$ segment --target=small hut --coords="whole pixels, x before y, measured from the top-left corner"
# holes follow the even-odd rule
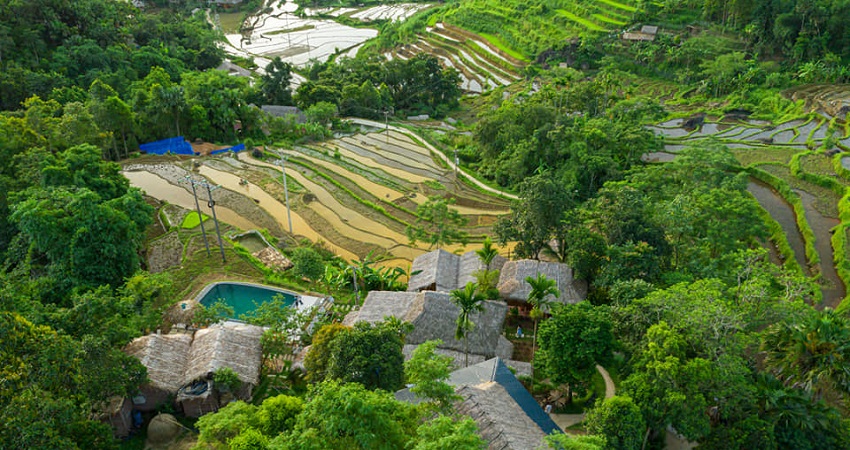
[[[408,291],[428,291],[449,292],[453,290],[463,288],[467,283],[476,281],[474,273],[485,268],[478,255],[473,251],[458,255],[440,249],[421,255],[414,259],[411,269],[412,274],[408,283]],[[490,270],[499,269],[505,264],[506,259],[497,255],[491,264]]]
[[[584,281],[576,280],[573,276],[574,272],[568,265],[561,263],[544,262],[535,260],[520,260],[506,262],[501,270],[499,283],[497,287],[501,298],[512,304],[525,304],[532,287],[525,280],[529,277],[535,278],[541,273],[546,275],[550,279],[555,280],[560,293],[558,299],[550,296],[548,300],[564,303],[577,303],[587,297],[587,286]]]
[[[125,353],[137,357],[147,369],[149,382],[141,386],[139,395],[133,397],[134,408],[143,411],[153,411],[160,405],[168,401],[184,383],[184,369],[192,341],[192,336],[185,334],[161,334],[157,333],[138,338],[129,343],[125,349]]]
[[[472,417],[477,423],[480,436],[487,441],[489,449],[522,450],[534,450],[542,447],[544,437],[549,434],[562,431],[518,380],[504,362],[498,357],[452,372],[447,383],[455,387],[461,399],[456,406],[457,412]],[[424,400],[411,393],[407,388],[395,393],[396,399],[416,404]]]
[[[218,410],[220,399],[212,381],[213,374],[222,367],[228,367],[236,373],[242,385],[232,393],[235,398],[244,399],[250,398],[253,389],[259,382],[259,374],[262,361],[262,340],[263,328],[235,322],[226,322],[188,334],[150,335],[135,339],[125,348],[125,352],[138,358],[147,369],[150,382],[142,386],[140,395],[134,398],[135,408],[144,411],[154,410],[158,405],[175,396],[187,416],[195,417]]]
[[[392,316],[412,324],[414,329],[406,337],[406,345],[417,345],[429,340],[439,339],[443,341],[441,349],[455,351],[462,355],[464,348],[464,341],[455,339],[456,322],[460,309],[451,301],[448,293],[427,291],[416,292],[371,291],[365,300],[361,308],[348,314],[342,323],[349,325],[362,321],[374,323],[384,320],[385,317]],[[514,347],[503,335],[503,327],[508,308],[503,302],[485,301],[484,312],[474,314],[475,329],[468,336],[469,353],[487,358],[495,356],[510,358]]]
[[[225,322],[195,332],[184,375],[185,385],[191,385],[197,382],[208,382],[219,368],[227,367],[233,370],[242,382],[242,386],[233,393],[235,397],[242,399],[250,398],[253,388],[259,384],[259,373],[262,360],[262,348],[261,341],[263,329],[257,326],[234,322]],[[196,417],[218,409],[218,399],[212,388],[202,389],[198,385],[196,389],[182,390],[179,401],[187,415]]]
[[[643,25],[639,31],[633,31],[625,32],[621,35],[623,40],[632,41],[654,41],[657,35],[658,31],[658,26]]]

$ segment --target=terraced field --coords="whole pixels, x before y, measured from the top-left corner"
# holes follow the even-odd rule
[[[460,73],[462,90],[473,93],[479,93],[492,88],[509,85],[521,79],[521,72],[526,63],[499,49],[483,37],[451,25],[437,23],[434,27],[428,28],[415,43],[401,47],[385,54],[389,58],[409,59],[419,53],[427,53],[436,56],[444,67],[454,68]]]
[[[801,267],[803,272],[818,278],[823,296],[822,306],[836,307],[847,295],[846,286],[850,281],[850,266],[848,262],[847,231],[850,221],[848,195],[850,184],[850,156],[842,151],[850,149],[850,138],[845,123],[828,115],[812,114],[808,118],[774,125],[763,121],[743,120],[730,117],[712,117],[669,120],[651,128],[665,139],[665,151],[643,155],[645,160],[662,162],[674,159],[677,152],[689,145],[701,141],[713,141],[727,145],[751,177],[750,190],[783,233],[772,237],[783,258]]]
[[[505,45],[529,58],[534,57],[544,50],[558,46],[565,41],[587,32],[615,32],[623,29],[634,20],[638,2],[633,0],[563,0],[548,2],[545,8],[532,8],[520,0],[470,0],[447,8],[442,20],[447,23],[478,33],[488,33],[498,38],[498,42],[490,42],[496,46]]]
[[[406,266],[417,256],[429,250],[422,246],[409,246],[405,228],[416,220],[415,209],[432,195],[456,198],[457,203],[452,206],[469,220],[466,230],[475,241],[489,233],[498,216],[508,212],[508,201],[472,188],[457,180],[453,171],[436,161],[429,149],[417,143],[417,138],[396,129],[383,132],[367,129],[362,132],[320,144],[275,150],[279,155],[286,155],[293,234],[314,241],[321,241],[344,259],[361,259],[371,252],[389,258],[390,264]],[[265,228],[275,235],[283,235],[288,227],[280,167],[269,160],[259,160],[244,152],[235,157],[198,158],[194,171],[192,161],[147,162],[143,158],[126,167],[125,174],[134,186],[142,188],[151,196],[187,209],[195,209],[190,187],[183,179],[188,175],[205,179],[222,188],[213,192],[219,218],[236,229]],[[204,190],[200,195],[203,212],[209,213],[206,206],[207,195]],[[456,251],[461,246],[450,246],[447,250]]]

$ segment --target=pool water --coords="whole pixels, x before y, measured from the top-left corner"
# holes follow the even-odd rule
[[[252,284],[242,283],[231,283],[220,282],[211,285],[204,289],[199,296],[199,301],[203,306],[208,306],[214,303],[219,299],[223,299],[227,305],[235,310],[232,318],[237,319],[242,315],[253,311],[259,305],[271,301],[276,295],[284,295],[286,306],[290,306],[295,302],[297,295],[290,292],[275,288]]]

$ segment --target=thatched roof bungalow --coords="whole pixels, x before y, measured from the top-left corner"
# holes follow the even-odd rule
[[[458,255],[439,249],[416,257],[411,267],[411,275],[408,285],[408,291],[412,292],[428,290],[428,291],[449,292],[453,290],[463,288],[467,283],[476,281],[472,273],[485,268],[478,255],[473,251]],[[496,256],[491,264],[490,270],[499,269],[505,264],[506,259],[500,256]]]
[[[225,322],[195,332],[183,379],[188,383],[195,380],[208,378],[210,374],[223,367],[228,367],[235,371],[241,381],[254,386],[259,385],[259,374],[262,357],[261,339],[264,331],[261,327],[233,322]]]
[[[534,450],[542,447],[544,436],[561,430],[524,387],[500,358],[491,359],[453,372],[447,382],[454,387],[462,399],[457,405],[457,411],[473,418],[478,425],[479,433],[487,442],[490,449],[511,450]],[[412,394],[408,388],[395,393],[397,400],[418,403],[421,399]]]
[[[188,358],[193,336],[185,334],[152,334],[137,338],[125,347],[125,353],[137,357],[147,369],[149,382],[140,387],[140,395],[133,398],[134,407],[142,411],[151,411],[164,402],[184,384],[184,375],[185,363]]]
[[[526,302],[532,287],[525,281],[527,277],[537,277],[538,273],[543,273],[550,279],[556,280],[560,295],[557,299],[550,295],[549,300],[564,303],[577,303],[587,297],[587,287],[586,282],[574,279],[572,268],[565,264],[532,260],[520,260],[506,262],[501,270],[499,282],[497,286],[501,298],[509,302]]]
[[[145,411],[153,410],[172,396],[176,395],[181,388],[199,380],[209,380],[214,372],[223,367],[230,367],[244,384],[235,394],[238,398],[248,398],[252,390],[259,382],[259,374],[262,357],[261,339],[263,332],[262,327],[233,322],[226,322],[188,334],[155,334],[138,338],[126,346],[125,352],[138,358],[147,369],[150,382],[142,386],[140,395],[134,398],[136,408]],[[213,398],[217,403],[217,397],[210,397],[212,393],[206,390],[201,396],[205,406]],[[217,409],[217,404],[192,409],[207,412]],[[180,394],[181,403],[192,401],[192,396]]]
[[[439,339],[443,341],[441,348],[460,352],[464,351],[464,341],[455,339],[456,322],[460,309],[450,300],[448,292],[415,292],[371,291],[361,308],[348,314],[342,323],[349,325],[362,321],[373,323],[382,321],[385,317],[392,316],[412,324],[414,330],[406,336],[406,344],[417,345],[429,340]],[[508,308],[503,302],[485,301],[484,312],[474,314],[472,319],[475,324],[475,328],[468,337],[469,353],[488,357],[499,356],[507,359],[511,357],[513,347],[503,335],[503,327]]]

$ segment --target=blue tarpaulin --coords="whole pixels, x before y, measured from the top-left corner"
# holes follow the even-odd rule
[[[231,147],[223,149],[216,150],[211,152],[210,155],[214,155],[223,153],[228,152],[232,152],[237,153],[246,149],[244,144],[238,144],[238,145]]]
[[[194,155],[194,152],[190,144],[181,136],[176,137],[139,145],[140,149],[149,154],[163,155],[168,153],[184,155]]]

